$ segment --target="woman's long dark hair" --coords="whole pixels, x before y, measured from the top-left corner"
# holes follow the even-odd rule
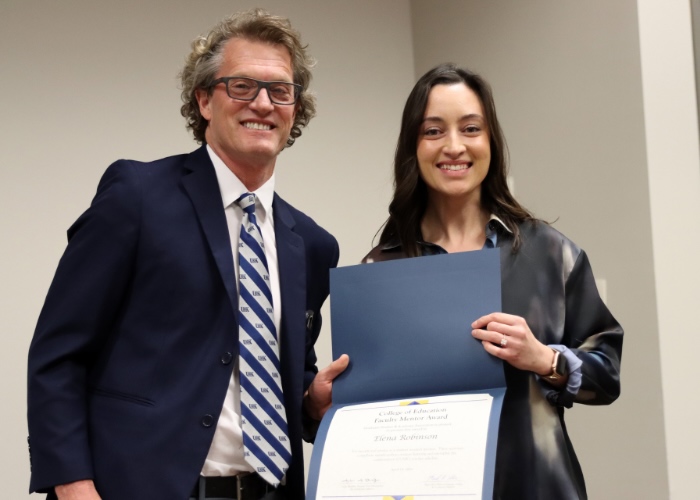
[[[484,208],[500,218],[513,233],[512,251],[516,253],[522,243],[518,224],[528,220],[535,221],[534,216],[514,199],[507,186],[508,154],[505,139],[497,118],[494,102],[489,84],[478,75],[468,70],[459,68],[452,64],[442,64],[429,71],[420,78],[409,95],[404,108],[394,162],[394,195],[389,207],[389,217],[385,223],[379,241],[379,245],[399,241],[406,256],[413,257],[421,255],[417,241],[421,240],[421,222],[426,210],[428,197],[427,187],[420,174],[417,158],[417,148],[419,135],[430,92],[435,85],[463,83],[478,96],[483,107],[490,141],[491,161],[488,172],[481,186],[481,203]]]

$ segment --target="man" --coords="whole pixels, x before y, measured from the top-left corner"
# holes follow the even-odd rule
[[[205,37],[198,38],[182,72],[184,117],[202,147],[192,153],[145,163],[122,160],[112,164],[103,177],[91,206],[68,231],[69,242],[42,310],[29,353],[28,410],[32,472],[30,489],[63,500],[164,500],[216,498],[275,498],[300,499],[304,498],[302,436],[312,439],[315,425],[329,405],[332,380],[348,365],[346,356],[317,373],[314,345],[320,330],[320,308],[328,294],[328,271],[338,263],[337,240],[274,193],[274,171],[278,153],[292,144],[315,113],[313,97],[308,94],[311,61],[289,21],[255,10],[226,18]]]

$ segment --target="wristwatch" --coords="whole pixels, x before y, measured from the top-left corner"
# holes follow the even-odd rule
[[[563,377],[567,375],[568,369],[568,363],[566,357],[559,352],[558,350],[551,348],[554,353],[554,357],[552,363],[551,372],[545,376],[546,379],[552,381],[556,381]]]

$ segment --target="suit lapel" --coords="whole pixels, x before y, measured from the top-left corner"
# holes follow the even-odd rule
[[[292,373],[287,373],[292,366],[299,366],[299,362],[293,363],[295,356],[291,349],[305,349],[306,342],[305,337],[306,270],[304,241],[294,230],[295,221],[285,202],[275,194],[273,206],[280,285],[282,307],[281,332],[281,361],[283,376],[283,381],[296,380]],[[303,357],[305,351],[301,350],[299,355]]]
[[[183,185],[191,200],[205,236],[220,273],[230,301],[234,311],[238,311],[238,301],[232,252],[229,234],[216,174],[205,146],[202,147],[190,154],[185,163],[185,168],[189,171],[183,178]]]
[[[281,360],[283,380],[296,380],[292,373],[286,373],[295,365],[294,360],[298,355],[303,357],[306,343],[305,334],[306,274],[304,240],[294,231],[295,221],[286,203],[275,194],[273,202],[273,209],[280,281],[280,290],[282,306],[281,327]],[[183,186],[191,200],[227,292],[233,310],[238,311],[238,299],[235,281],[234,262],[225,214],[223,208],[216,173],[204,146],[190,154],[185,164],[187,172],[183,178]],[[292,351],[292,347],[301,349],[297,355]]]

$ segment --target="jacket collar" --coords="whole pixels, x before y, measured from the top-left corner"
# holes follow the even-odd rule
[[[512,232],[500,218],[494,214],[491,214],[486,228],[487,232],[487,236],[491,232],[495,231],[497,234],[504,231],[512,235]],[[396,251],[401,249],[401,242],[397,239],[393,239],[379,246],[380,251]],[[417,243],[422,247],[433,250],[439,247],[433,243],[427,242],[421,239]]]

